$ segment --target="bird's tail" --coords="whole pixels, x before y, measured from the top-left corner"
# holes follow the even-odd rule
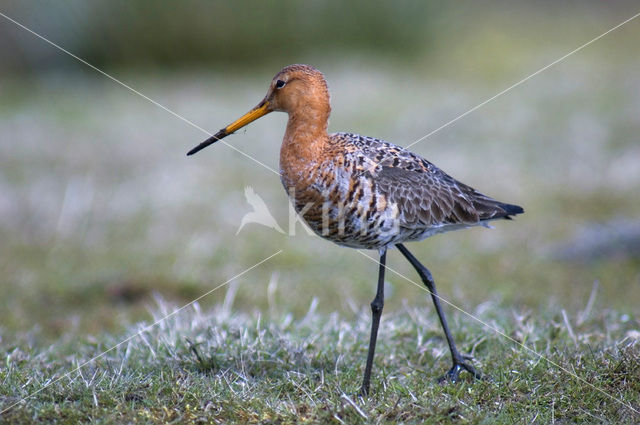
[[[499,206],[506,212],[506,216],[508,216],[520,214],[524,213],[524,209],[521,207],[517,205],[512,204],[500,203]]]
[[[500,219],[510,219],[515,215],[524,213],[524,209],[520,206],[501,202],[488,197],[475,198],[474,206],[479,213],[480,221],[486,221]]]

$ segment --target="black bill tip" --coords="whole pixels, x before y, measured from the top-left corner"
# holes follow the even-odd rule
[[[224,130],[226,129],[222,129],[214,135],[201,143],[192,149],[187,153],[187,156],[190,156],[196,153],[210,145],[227,136],[229,134]]]

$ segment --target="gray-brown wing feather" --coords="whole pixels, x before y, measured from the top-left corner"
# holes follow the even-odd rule
[[[386,197],[388,202],[397,205],[403,225],[410,227],[433,226],[443,224],[475,224],[480,220],[480,216],[474,207],[473,202],[456,185],[443,178],[445,173],[431,172],[431,173],[408,170],[398,166],[394,167],[382,166],[375,179],[379,191]]]
[[[425,159],[405,149],[382,140],[351,134],[340,134],[357,146],[357,155],[371,164],[369,168],[378,191],[391,203],[397,205],[403,226],[412,228],[427,227],[452,224],[473,225],[483,221],[504,218],[523,212],[522,208],[495,200],[456,180]]]

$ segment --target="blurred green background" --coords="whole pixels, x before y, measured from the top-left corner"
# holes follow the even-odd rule
[[[234,281],[236,310],[305,314],[315,296],[320,310],[353,314],[373,298],[377,266],[363,255],[307,235],[299,225],[293,237],[251,223],[236,235],[242,216],[251,210],[244,197],[244,188],[251,185],[286,230],[289,207],[277,175],[222,144],[187,159],[185,153],[206,135],[0,16],[0,338],[32,334],[35,341],[116,330],[128,322],[146,318],[155,293],[184,304],[279,250],[283,253]],[[636,2],[447,2],[339,1],[280,2],[3,1],[0,11],[209,131],[223,127],[261,100],[273,75],[287,63],[310,63],[325,72],[332,94],[331,131],[352,131],[407,145],[638,12]],[[443,297],[472,312],[485,306],[526,309],[551,317],[563,308],[571,312],[584,308],[595,280],[599,282],[597,309],[616,308],[637,321],[640,302],[640,110],[639,47],[640,19],[631,22],[411,148],[457,178],[498,199],[522,205],[527,212],[512,222],[495,223],[495,230],[478,229],[449,233],[411,246],[433,272]],[[276,170],[286,116],[274,113],[228,139],[234,146]],[[424,304],[425,314],[432,314],[429,300],[408,282],[390,273],[387,308]],[[416,281],[412,269],[394,251],[388,265]],[[223,300],[226,287],[201,300],[206,306]]]

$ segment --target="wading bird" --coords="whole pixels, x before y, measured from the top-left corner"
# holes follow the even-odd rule
[[[280,168],[281,180],[297,212],[318,235],[343,246],[361,249],[377,249],[380,255],[377,293],[371,304],[372,318],[370,341],[361,392],[364,396],[369,393],[371,372],[379,324],[384,302],[384,279],[387,248],[396,246],[416,270],[430,293],[450,349],[453,365],[443,378],[456,382],[461,371],[466,370],[478,379],[482,376],[458,351],[449,329],[430,271],[417,260],[404,245],[405,242],[418,241],[439,233],[480,225],[486,225],[489,220],[504,219],[524,212],[521,207],[497,201],[456,180],[425,159],[403,148],[382,140],[349,133],[327,133],[330,105],[329,91],[323,74],[312,66],[296,64],[285,67],[275,75],[263,100],[247,113],[187,153],[191,155],[225,137],[270,112],[279,111],[288,113],[288,121],[280,152]]]

